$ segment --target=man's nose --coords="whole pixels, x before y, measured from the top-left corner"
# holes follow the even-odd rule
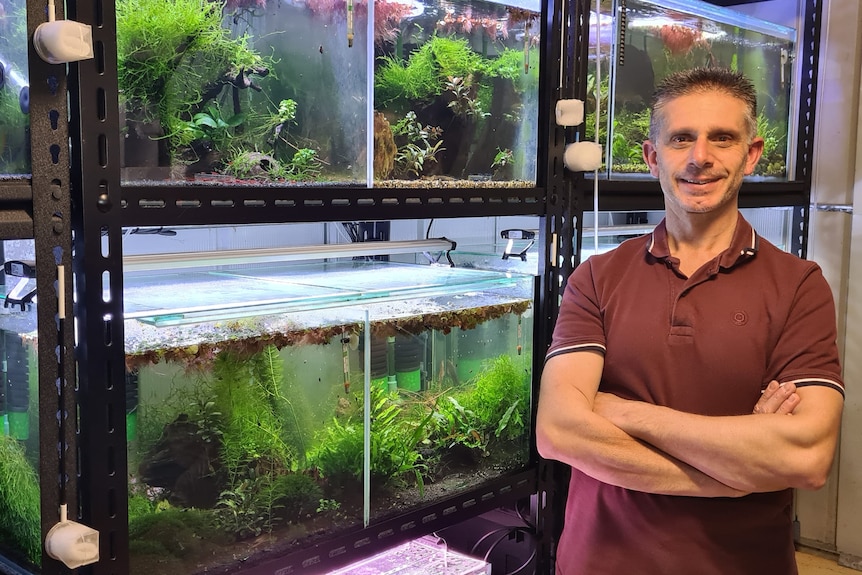
[[[711,144],[708,138],[704,137],[698,137],[693,143],[690,150],[690,157],[692,163],[698,166],[703,166],[710,163],[712,155]]]

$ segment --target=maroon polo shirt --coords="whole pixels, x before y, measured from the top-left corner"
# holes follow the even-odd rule
[[[599,390],[688,412],[713,416],[749,414],[770,380],[831,387],[843,394],[832,293],[817,265],[780,250],[757,234],[740,214],[731,247],[687,278],[678,271],[678,261],[670,255],[664,221],[651,234],[627,241],[611,252],[590,257],[571,274],[567,284],[548,356],[593,349],[604,354],[604,369]],[[607,485],[572,469],[564,529],[557,551],[557,573],[567,575],[730,575],[790,575],[796,573],[792,529],[792,490],[755,494],[736,499],[654,495]]]

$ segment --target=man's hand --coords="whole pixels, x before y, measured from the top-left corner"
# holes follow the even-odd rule
[[[775,379],[769,383],[751,412],[755,414],[772,414],[774,413],[791,415],[802,399],[796,392],[796,386],[791,382],[781,385]]]

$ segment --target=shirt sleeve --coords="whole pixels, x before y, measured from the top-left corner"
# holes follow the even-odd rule
[[[768,372],[780,382],[792,382],[798,387],[817,385],[830,387],[844,395],[844,386],[837,344],[837,333],[835,307],[831,290],[818,265],[812,263],[807,273],[802,276],[783,329],[769,361]]]
[[[576,268],[569,277],[566,285],[553,335],[552,342],[546,355],[546,361],[556,355],[578,351],[597,351],[604,354],[606,350],[606,338],[604,329],[601,305],[593,274],[594,270],[589,259]]]

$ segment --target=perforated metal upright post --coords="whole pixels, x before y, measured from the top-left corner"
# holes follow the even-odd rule
[[[48,529],[60,520],[59,506],[64,502],[68,504],[70,517],[75,518],[77,513],[75,374],[73,355],[72,296],[72,267],[69,136],[67,118],[66,66],[47,64],[40,59],[31,45],[29,49],[30,107],[33,236],[35,241],[38,340],[39,424],[41,511],[43,541]],[[32,38],[35,28],[46,20],[46,2],[29,0],[27,4],[28,38]],[[42,574],[50,575],[66,568],[43,553]],[[59,295],[61,283],[69,287],[60,302]],[[58,17],[62,18],[62,2],[56,8]]]
[[[129,572],[125,370],[124,360],[122,246],[119,149],[120,141],[117,73],[115,8],[112,0],[70,0],[67,4],[70,17],[92,26],[95,58],[70,66],[69,85],[71,107],[70,124],[73,145],[72,164],[75,294],[78,341],[76,351],[78,365],[80,425],[80,471],[79,492],[83,522],[100,532],[100,561],[87,569],[95,575],[125,575]]]

